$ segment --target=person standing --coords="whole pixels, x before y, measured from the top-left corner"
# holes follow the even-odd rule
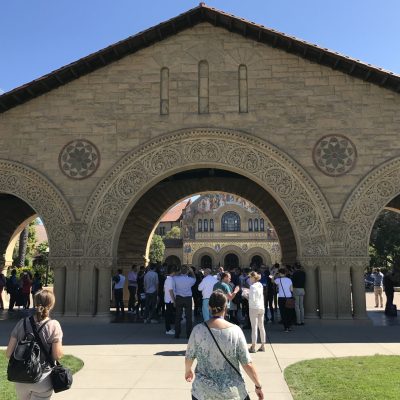
[[[286,277],[286,272],[285,268],[280,268],[278,272],[278,276],[274,280],[276,284],[279,291],[278,294],[278,303],[282,321],[284,326],[284,331],[289,333],[290,329],[290,322],[291,317],[290,310],[286,306],[286,299],[292,298],[292,293],[293,289],[292,282],[290,278]]]
[[[128,284],[129,296],[128,309],[128,313],[134,313],[135,311],[136,302],[137,286],[138,286],[137,279],[137,265],[133,263],[131,270],[128,274]]]
[[[302,268],[301,265],[296,263],[295,266],[295,270],[293,273],[292,278],[293,290],[293,294],[295,301],[296,325],[304,325],[304,302],[305,288],[306,276],[305,272]]]
[[[202,295],[202,312],[203,320],[206,321],[210,319],[209,310],[209,299],[213,291],[214,285],[218,283],[218,281],[213,275],[212,277],[212,272],[210,268],[206,268],[204,271],[204,278],[200,283],[198,288]]]
[[[384,291],[385,291],[386,299],[385,314],[390,316],[393,308],[394,292],[394,276],[393,272],[387,272],[383,279]]]
[[[175,335],[175,330],[170,327],[174,324],[175,320],[175,295],[173,291],[173,285],[174,287],[173,278],[175,274],[175,266],[171,265],[168,265],[167,270],[167,275],[166,279],[164,283],[164,292],[165,314],[165,326],[167,335]]]
[[[265,312],[264,301],[264,294],[263,296],[264,289],[263,285],[259,282],[262,276],[253,270],[249,275],[251,283],[249,293],[249,311],[250,319],[252,330],[252,344],[249,350],[250,353],[255,353],[256,351],[255,346],[256,348],[258,329],[260,332],[261,346],[258,351],[265,352],[266,335],[264,325],[264,316]]]
[[[29,309],[30,303],[30,297],[32,282],[27,272],[24,272],[22,276],[21,283],[21,288],[22,302],[24,309]]]
[[[155,271],[156,265],[151,263],[148,270],[144,276],[145,303],[145,316],[144,323],[159,323],[155,318],[156,309],[157,305],[157,299],[159,280],[157,272]]]
[[[42,286],[41,276],[40,276],[39,272],[35,272],[32,283],[32,285],[31,292],[33,297],[40,289],[41,291],[43,287]]]
[[[232,290],[232,288],[230,285],[231,280],[231,276],[229,272],[223,272],[221,275],[221,281],[216,283],[213,288],[213,291],[220,290],[225,294],[228,300],[227,308],[229,311],[230,307],[230,302],[234,299],[238,292],[239,292],[240,288],[241,287],[237,286]]]
[[[117,273],[113,278],[114,291],[114,295],[116,306],[116,316],[118,317],[121,311],[121,316],[124,317],[124,309],[123,294],[123,290],[125,283],[125,277],[122,273],[122,269],[118,269]]]
[[[11,270],[11,275],[7,280],[6,287],[7,291],[10,296],[9,306],[9,310],[10,312],[14,311],[14,305],[16,304],[19,286],[18,280],[17,277],[17,273],[16,269]]]
[[[181,331],[181,321],[183,313],[183,309],[185,309],[186,323],[186,335],[188,339],[190,335],[192,330],[192,287],[196,282],[193,270],[185,265],[181,267],[180,273],[173,277],[175,300],[176,307],[175,324],[175,338],[179,338]]]
[[[373,274],[371,275],[374,281],[374,286],[375,304],[375,308],[378,308],[380,303],[380,307],[383,308],[383,282],[384,276],[382,273],[380,268],[376,268],[378,269],[375,269]]]
[[[241,366],[254,384],[256,393],[259,400],[264,399],[261,383],[248,351],[245,337],[242,330],[236,325],[232,324],[224,319],[227,309],[227,297],[222,291],[215,291],[210,297],[209,304],[212,317],[209,321],[196,325],[191,334],[188,342],[185,359],[185,379],[188,383],[193,381],[191,394],[193,400],[204,399],[223,399],[250,400],[240,368]],[[195,373],[192,368],[195,358],[197,362]]]
[[[34,321],[36,328],[40,333],[44,346],[54,361],[60,360],[63,354],[62,340],[63,334],[59,321],[49,318],[49,314],[53,308],[55,303],[55,298],[53,293],[48,290],[41,290],[34,295],[33,304],[35,308]],[[33,399],[49,400],[53,393],[53,387],[51,379],[51,366],[45,361],[44,354],[41,362],[45,363],[45,368],[42,376],[37,383],[15,383],[15,387],[18,399],[23,400]],[[24,327],[24,319],[26,326],[27,332],[32,334],[33,330],[30,321],[22,318],[16,325],[13,330],[7,347],[6,354],[7,358],[11,357],[19,341],[24,339],[26,333]]]
[[[0,272],[0,310],[4,310],[3,293],[4,288],[6,285],[6,280],[5,276],[3,272],[3,269],[1,269]]]

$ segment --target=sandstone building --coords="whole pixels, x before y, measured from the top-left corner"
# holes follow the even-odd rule
[[[336,318],[366,318],[363,272],[368,263],[369,236],[376,217],[384,207],[398,208],[400,189],[400,76],[202,5],[181,15],[68,65],[0,96],[0,247],[3,255],[11,237],[21,223],[37,213],[43,221],[49,237],[51,263],[55,271],[56,311],[65,316],[101,316],[109,313],[111,271],[141,261],[148,248],[148,238],[160,216],[173,204],[196,192],[221,191],[235,194],[251,201],[268,216],[279,238],[283,262],[300,261],[307,270],[306,312],[309,317]]]

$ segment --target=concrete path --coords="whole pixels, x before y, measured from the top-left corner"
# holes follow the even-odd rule
[[[100,323],[95,320],[63,319],[62,324],[65,337],[65,352],[81,358],[85,363],[84,368],[74,376],[74,384],[71,390],[56,395],[54,399],[93,400],[127,400],[131,399],[172,400],[190,399],[190,384],[186,383],[183,375],[186,340],[178,340],[165,336],[163,324],[149,325],[134,323]],[[381,310],[376,311],[372,308],[369,313],[371,318],[367,321],[331,321],[307,320],[305,327],[297,327],[289,334],[283,334],[281,324],[267,324],[269,344],[265,353],[253,354],[254,363],[261,377],[266,399],[281,400],[293,399],[282,375],[285,367],[298,361],[307,359],[359,355],[390,354],[400,355],[400,321],[385,318]],[[6,345],[9,333],[16,321],[12,318],[0,321],[0,346]],[[251,399],[256,399],[252,384],[247,380]],[[248,340],[250,332],[245,330]],[[370,298],[368,302],[371,309]]]

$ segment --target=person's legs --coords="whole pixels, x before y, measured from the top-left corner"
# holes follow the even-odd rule
[[[382,292],[383,294],[383,288],[381,287],[379,287],[379,291],[378,294],[380,302],[380,306],[382,309],[383,305],[383,297]]]
[[[181,326],[181,322],[183,311],[183,298],[180,296],[176,296],[176,305],[175,324],[175,337],[179,337],[180,336]]]
[[[379,289],[381,288],[377,287],[374,287],[374,292],[375,302],[375,306],[376,308],[379,307],[379,302],[378,298],[379,294]]]
[[[284,327],[285,330],[288,330],[290,326],[289,327],[288,315],[285,304],[286,302],[286,298],[282,297],[279,297],[278,299],[278,303],[280,311],[281,317]]]
[[[305,316],[304,309],[304,300],[305,292],[303,288],[302,291],[303,292],[299,299],[300,307],[300,319],[302,324],[304,324],[304,314]]]
[[[16,300],[16,290],[12,290],[10,293],[9,308],[10,311],[12,311],[14,307]]]
[[[260,331],[260,337],[262,345],[264,345],[266,342],[266,334],[264,326],[264,310],[258,310],[257,317],[258,327]]]
[[[136,286],[128,286],[129,294],[128,311],[133,311],[135,310],[136,298]]]
[[[114,289],[114,298],[116,310],[116,315],[118,316],[120,312],[120,289]]]
[[[165,306],[166,306],[165,319],[165,327],[167,332],[171,330],[171,326],[174,322],[173,313],[174,307],[173,303],[166,303]]]
[[[184,300],[185,306],[184,304],[185,309],[186,321],[186,333],[188,339],[190,335],[192,330],[192,297],[185,297]]]
[[[249,311],[250,320],[251,326],[251,331],[252,344],[251,349],[254,349],[257,342],[258,326],[258,317],[257,319],[258,314],[258,310],[250,308]]]
[[[50,376],[49,374],[44,380],[34,384],[15,383],[15,387],[17,394],[18,400],[45,400],[50,399],[53,393],[53,389]]]
[[[150,293],[146,293],[145,296],[145,308],[144,317],[145,321],[149,321],[150,319],[150,309],[151,299],[151,295]]]
[[[274,315],[275,311],[273,305],[273,295],[269,296],[268,297],[267,302],[268,300],[268,305],[270,312],[270,319],[273,323],[275,318]]]
[[[149,304],[149,318],[150,320],[155,318],[156,311],[157,305],[157,292],[156,292],[149,294],[150,299]]]
[[[0,309],[4,309],[3,295],[3,291],[4,287],[0,287]]]
[[[293,294],[295,301],[295,309],[296,319],[296,323],[299,324],[301,323],[300,316],[300,298],[299,289],[295,288],[293,290]]]
[[[202,300],[202,310],[203,320],[206,321],[210,319],[209,310],[209,299],[207,298]]]

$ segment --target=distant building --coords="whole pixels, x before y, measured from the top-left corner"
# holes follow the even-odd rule
[[[225,193],[215,193],[201,196],[193,202],[182,202],[166,213],[157,227],[156,232],[162,235],[174,226],[180,225],[182,239],[165,239],[166,248],[165,257],[165,262],[173,264],[187,264],[206,267],[210,266],[245,267],[252,265],[270,265],[281,260],[281,253],[279,243],[275,231],[267,217],[250,202],[238,196]]]

